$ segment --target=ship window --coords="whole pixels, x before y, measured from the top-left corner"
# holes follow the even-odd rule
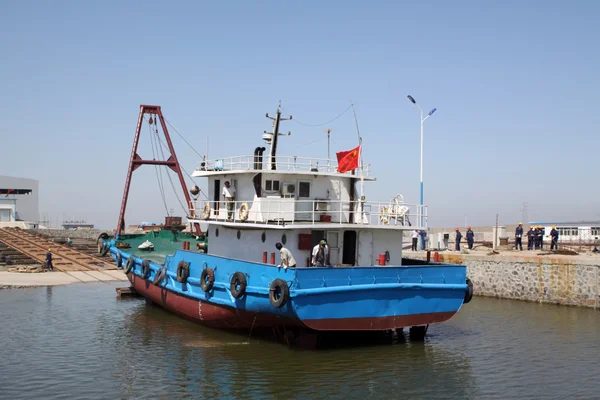
[[[237,232],[237,239],[239,240],[241,237],[241,232],[239,229]]]
[[[279,191],[280,189],[280,182],[277,180],[266,180],[265,183],[265,190],[268,191]]]
[[[287,237],[286,234],[283,234],[281,240],[282,244],[285,245],[287,241]]]
[[[266,234],[264,231],[261,236],[261,241],[264,243],[266,240]]]
[[[299,182],[299,190],[298,194],[299,198],[306,198],[310,197],[310,182]]]
[[[219,230],[217,227],[215,231],[215,236],[218,237],[219,235]]]

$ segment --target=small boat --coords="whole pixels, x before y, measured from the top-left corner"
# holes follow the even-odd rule
[[[144,251],[154,251],[154,247],[153,243],[148,240],[146,240],[146,241],[139,245],[138,248],[139,250]]]
[[[272,332],[276,338],[288,343],[299,343],[303,337],[318,337],[324,334],[337,333],[349,336],[353,333],[384,332],[409,328],[411,337],[424,337],[429,325],[444,322],[457,313],[473,297],[473,285],[467,277],[466,266],[403,257],[403,236],[413,230],[427,230],[427,206],[406,204],[401,194],[388,201],[367,201],[364,191],[364,183],[375,181],[369,165],[362,162],[361,146],[338,154],[338,160],[280,156],[276,154],[280,122],[284,120],[279,109],[273,119],[273,131],[261,136],[271,148],[263,161],[265,147],[257,146],[252,155],[202,161],[192,176],[208,180],[207,201],[197,205],[187,197],[190,210],[187,221],[193,226],[207,225],[206,238],[210,238],[210,246],[190,247],[188,242],[166,255],[162,263],[149,260],[117,247],[115,242],[128,239],[122,233],[128,188],[127,183],[116,238],[104,238],[108,251],[125,273],[137,293],[169,311],[213,328]],[[141,106],[129,175],[141,162],[135,152],[145,112],[163,121],[160,106]],[[282,245],[297,263],[285,269],[276,264]],[[172,155],[167,165],[177,172],[181,169],[171,146]],[[139,247],[153,246],[147,241]]]

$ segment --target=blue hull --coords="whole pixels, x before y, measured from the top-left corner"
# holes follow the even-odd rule
[[[384,330],[442,322],[453,316],[463,304],[467,290],[465,266],[435,263],[416,266],[386,266],[284,269],[271,265],[236,260],[188,251],[179,250],[165,259],[166,277],[157,286],[152,283],[162,266],[151,262],[144,280],[141,266],[143,259],[134,257],[135,263],[128,275],[131,282],[139,293],[173,311],[215,327],[236,328],[267,327],[275,325],[294,325],[318,331],[365,331]],[[231,280],[236,271],[244,274],[247,285],[243,294],[238,298],[233,296]],[[208,291],[202,290],[200,277],[207,267],[214,272],[214,282]],[[182,262],[188,263],[189,276],[184,284],[177,281],[178,265]],[[131,255],[116,248],[112,240],[109,251],[116,260],[119,254],[123,266]],[[289,288],[287,296],[276,289],[270,289],[277,279],[283,280]],[[280,309],[274,300],[278,294],[286,298]]]

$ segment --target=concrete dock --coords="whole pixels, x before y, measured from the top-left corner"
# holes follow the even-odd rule
[[[0,289],[13,288],[38,287],[64,285],[75,283],[122,281],[127,281],[127,278],[122,271],[112,270],[107,271],[81,271],[59,272],[31,273],[0,272]]]

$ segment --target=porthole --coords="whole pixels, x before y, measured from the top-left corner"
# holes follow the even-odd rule
[[[219,235],[219,230],[217,227],[215,231],[215,236],[218,237]]]
[[[261,236],[261,241],[264,243],[266,240],[266,234],[264,231]]]
[[[237,232],[237,239],[239,240],[241,237],[241,232],[239,229]]]
[[[285,245],[287,241],[287,237],[286,234],[283,234],[281,240],[282,244]]]

